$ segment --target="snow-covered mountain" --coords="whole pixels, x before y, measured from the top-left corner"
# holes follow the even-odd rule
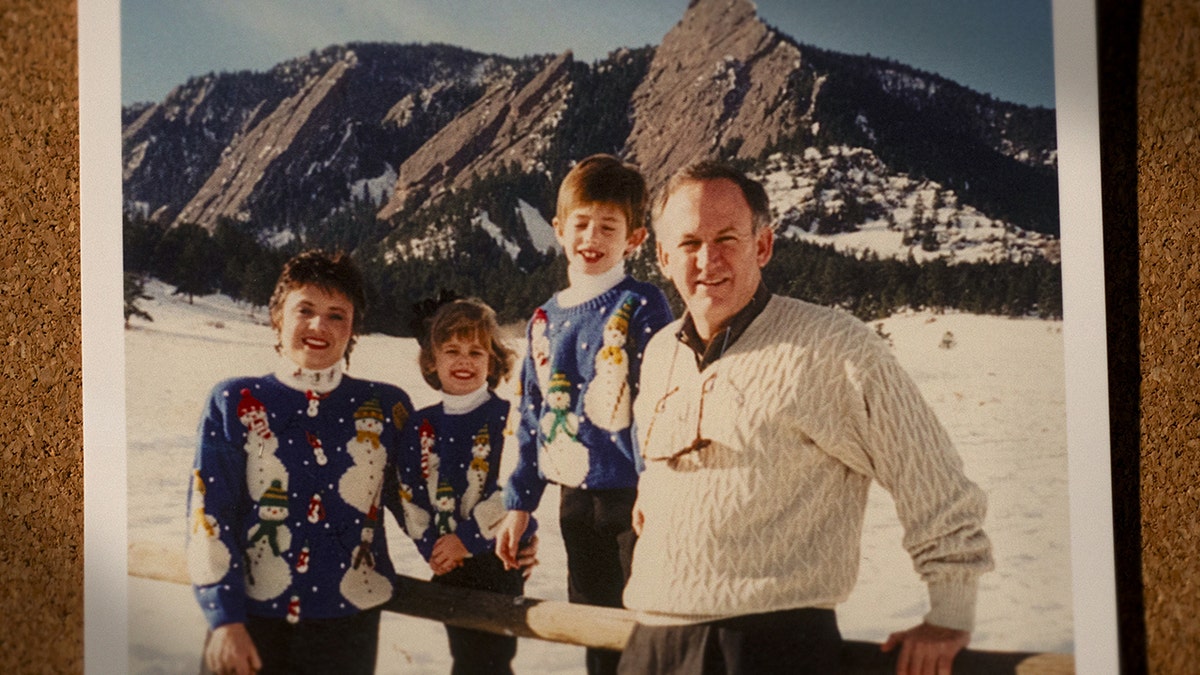
[[[202,75],[179,86],[159,104],[130,106],[124,111],[123,170],[126,208],[168,222],[194,222],[211,230],[221,217],[249,223],[259,229],[291,229],[300,232],[354,198],[386,199],[395,187],[397,166],[492,86],[507,86],[528,71],[537,60],[517,61],[442,45],[351,44],[331,47],[279,65],[265,73],[240,72]]]
[[[446,279],[416,266],[461,267],[488,264],[494,284],[508,287],[515,274],[550,279],[556,249],[550,228],[557,186],[574,161],[594,152],[617,153],[639,164],[652,187],[695,158],[718,157],[735,162],[767,183],[783,238],[833,245],[838,251],[900,260],[966,262],[1059,261],[1055,111],[1005,103],[930,73],[879,58],[844,55],[803,45],[760,20],[751,0],[694,0],[658,46],[616,50],[600,61],[582,64],[569,52],[512,59],[445,45],[353,44],[329,47],[261,73],[210,73],[181,84],[162,103],[130,106],[124,112],[124,180],[126,212],[169,228],[192,222],[211,232],[229,222],[267,249],[313,245],[352,249],[374,272],[382,294],[397,293],[396,278],[430,277],[417,293]],[[522,289],[514,307],[548,291]]]
[[[973,206],[962,202],[958,192],[937,182],[890,171],[870,149],[833,146],[822,149],[809,147],[802,156],[774,153],[753,176],[766,186],[780,237],[832,245],[839,250],[855,254],[871,252],[882,258],[928,260],[944,257],[953,262],[1025,262],[1041,257],[1057,263],[1060,251],[1057,237],[1034,231],[1024,231],[1003,220],[992,218]]]

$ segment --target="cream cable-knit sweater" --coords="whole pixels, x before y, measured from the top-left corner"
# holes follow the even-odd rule
[[[801,607],[832,607],[846,599],[855,584],[860,556],[860,537],[870,481],[875,479],[893,495],[905,533],[903,543],[930,592],[931,610],[925,617],[931,624],[966,630],[973,627],[977,577],[992,567],[990,544],[981,527],[986,508],[985,494],[962,474],[962,464],[945,430],[883,341],[850,315],[776,295],[735,344],[712,366],[698,373],[693,354],[675,338],[679,320],[659,331],[647,346],[635,412],[639,440],[648,465],[640,480],[638,505],[645,518],[624,600],[647,623],[682,623]],[[708,383],[701,433],[712,445],[674,460],[664,460],[695,440],[702,388]]]

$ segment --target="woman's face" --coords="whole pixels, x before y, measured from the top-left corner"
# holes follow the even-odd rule
[[[282,353],[299,366],[309,369],[318,370],[329,368],[343,358],[353,333],[354,306],[349,298],[337,291],[327,291],[317,286],[305,285],[291,291],[284,297],[279,335]]]

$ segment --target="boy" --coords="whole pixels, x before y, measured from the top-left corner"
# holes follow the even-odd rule
[[[636,396],[643,346],[657,330],[673,319],[665,297],[657,287],[625,275],[624,260],[645,240],[646,184],[638,169],[609,155],[594,155],[579,162],[565,177],[558,194],[554,230],[568,262],[569,286],[539,307],[528,324],[528,351],[522,367],[520,417],[517,432],[519,456],[504,493],[507,513],[497,536],[496,552],[509,568],[517,566],[517,547],[549,481],[560,485],[560,525],[568,558],[568,595],[570,602],[618,607],[629,572],[634,540],[631,519],[641,461],[630,433],[632,401]],[[614,673],[619,653],[587,649],[588,673]]]

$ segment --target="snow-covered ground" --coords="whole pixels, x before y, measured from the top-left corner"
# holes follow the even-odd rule
[[[1060,322],[965,315],[913,313],[894,316],[881,323],[899,357],[954,438],[968,474],[990,495],[987,529],[995,548],[996,570],[982,578],[973,648],[1002,650],[1071,651],[1072,631],[1063,352]],[[209,388],[223,377],[267,372],[274,364],[273,337],[264,308],[252,309],[218,296],[196,298],[193,305],[161,283],[151,283],[146,290],[155,299],[140,302],[154,322],[135,321],[127,336],[128,540],[183,544],[187,523],[185,502],[198,418]],[[917,624],[928,607],[925,592],[900,544],[902,534],[889,496],[873,487],[865,526],[859,582],[853,596],[838,609],[839,625],[847,638],[881,641],[890,632]],[[128,590],[131,673],[192,673],[197,669],[205,621],[187,586],[131,578]],[[443,673],[449,670],[448,652],[441,624],[388,614],[383,621],[378,673]],[[400,384],[421,407],[437,400],[418,374],[415,341],[369,334],[360,339],[351,358],[351,374]],[[529,596],[565,601],[565,557],[557,530],[557,494],[550,490],[537,515],[543,522],[540,564],[526,588]],[[515,667],[521,673],[583,673],[582,648],[522,639]],[[422,578],[430,575],[414,549],[389,519],[389,543],[399,572]],[[510,471],[516,452],[508,449],[501,473]],[[512,397],[512,382],[501,385],[500,394]],[[940,346],[948,331],[955,346]]]

